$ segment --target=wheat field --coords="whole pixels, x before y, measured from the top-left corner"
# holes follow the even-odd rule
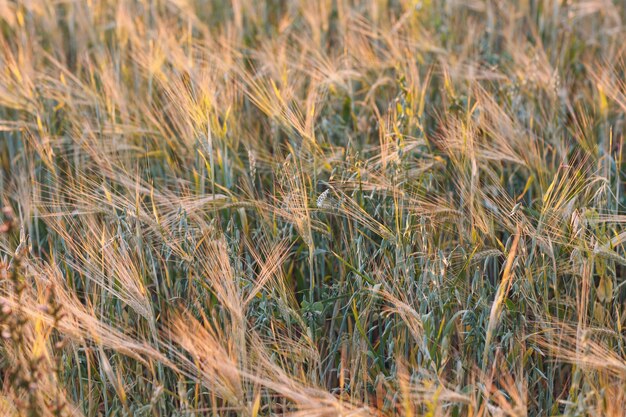
[[[63,416],[393,416],[416,417],[626,416],[626,216],[624,142],[626,103],[626,2],[617,0],[0,0],[0,416]]]

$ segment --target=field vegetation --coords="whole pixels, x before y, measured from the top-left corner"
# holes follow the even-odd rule
[[[624,138],[626,107],[626,4],[621,0],[0,0],[0,415],[5,416],[421,416],[440,417],[603,416],[624,417],[626,408],[626,237]]]

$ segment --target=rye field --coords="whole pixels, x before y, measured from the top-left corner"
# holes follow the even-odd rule
[[[0,416],[49,417],[169,416],[426,417],[626,416],[626,215],[624,143],[626,124],[626,2],[617,0],[0,0]]]

